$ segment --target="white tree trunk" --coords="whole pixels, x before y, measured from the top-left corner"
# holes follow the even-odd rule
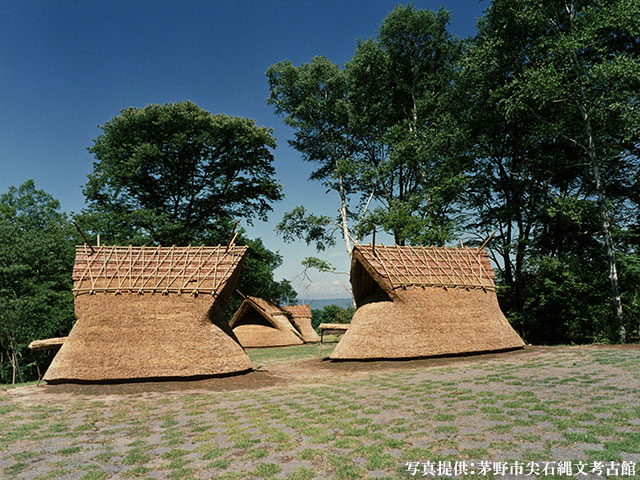
[[[343,179],[341,175],[339,178],[339,192],[341,204],[340,208],[341,224],[342,230],[347,252],[350,258],[353,248],[351,240],[351,236],[349,232],[349,227],[347,213],[346,195],[344,190]]]
[[[623,309],[619,290],[618,279],[614,247],[610,231],[610,221],[607,209],[606,198],[603,190],[598,159],[596,154],[590,118],[583,102],[578,101],[588,140],[587,150],[596,187],[597,199],[601,217],[603,234],[605,242],[609,264],[609,274],[611,293],[615,314],[618,339],[623,344],[626,340],[626,333],[624,325]]]

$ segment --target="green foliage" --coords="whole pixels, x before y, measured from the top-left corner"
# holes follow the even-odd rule
[[[537,4],[524,0],[495,0],[479,23],[479,35],[467,45],[461,71],[456,81],[461,96],[466,97],[460,117],[465,118],[471,141],[467,147],[474,160],[465,201],[473,215],[468,227],[484,236],[496,229],[492,246],[503,287],[500,301],[529,342],[582,341],[618,337],[613,326],[618,321],[611,306],[612,290],[608,275],[614,263],[614,248],[637,257],[638,247],[633,225],[639,213],[637,191],[640,168],[636,149],[640,141],[638,87],[640,80],[640,35],[636,19],[640,13],[638,3],[623,1],[548,2]],[[637,331],[640,320],[637,314],[637,288],[632,268],[620,267],[633,281],[619,281],[624,306],[631,305],[625,321],[627,330]]]
[[[335,323],[348,324],[350,323],[355,312],[353,307],[346,308],[346,309],[334,304],[325,306],[321,309],[312,309],[312,327],[316,330],[321,323]]]
[[[308,213],[304,206],[298,206],[289,212],[285,213],[282,220],[276,225],[276,230],[283,238],[286,242],[291,242],[301,236],[308,246],[313,243],[318,251],[322,251],[328,246],[335,246],[335,239],[334,235],[337,228],[330,217]]]
[[[161,244],[165,245],[208,244],[226,244],[233,229],[233,217],[244,218],[249,224],[255,218],[265,220],[273,202],[282,199],[281,187],[274,178],[272,149],[277,146],[270,129],[258,126],[250,119],[211,114],[190,101],[126,109],[101,127],[103,132],[88,150],[95,155],[94,169],[84,190],[89,206],[77,219],[87,231],[101,234],[103,242],[126,244]],[[238,288],[243,294],[261,296],[279,302],[294,301],[296,294],[287,280],[275,281],[272,272],[283,263],[280,255],[265,248],[261,240],[248,238],[240,230],[236,244],[249,246]],[[229,306],[230,312],[240,301],[234,297]]]
[[[257,126],[251,119],[210,114],[190,101],[160,105],[149,105],[143,108],[128,108],[102,126],[103,134],[96,138],[88,151],[95,156],[94,169],[84,190],[89,206],[84,212],[83,220],[112,243],[135,243],[152,242],[166,245],[196,243],[209,243],[220,236],[220,220],[239,217],[250,221],[256,217],[265,220],[273,202],[282,198],[281,187],[273,177],[272,150],[277,145],[269,129]]]
[[[267,73],[271,94],[268,101],[295,131],[295,138],[290,144],[301,153],[303,159],[316,165],[311,177],[340,195],[341,215],[332,225],[342,227],[349,221],[358,237],[371,232],[375,223],[394,236],[397,243],[442,243],[451,237],[456,228],[455,203],[464,179],[461,170],[464,164],[456,154],[459,135],[454,132],[458,123],[449,108],[452,78],[456,59],[460,52],[460,43],[452,38],[447,30],[449,15],[446,11],[415,10],[412,6],[397,6],[382,23],[378,37],[359,43],[352,59],[342,69],[323,57],[315,57],[308,63],[296,67],[287,61],[271,66]],[[329,218],[311,216],[299,208],[286,214],[278,228],[287,242],[297,236],[321,249],[332,242],[332,236],[339,230],[331,228]],[[372,208],[363,214],[369,199],[373,199]]]
[[[321,272],[326,272],[337,273],[335,268],[328,262],[324,260],[320,259],[316,257],[305,257],[305,259],[300,263],[305,267],[305,271],[312,268],[317,270]]]
[[[71,280],[75,244],[74,229],[65,215],[61,213],[58,201],[44,191],[35,189],[34,181],[30,180],[18,187],[10,187],[7,193],[0,195],[0,304],[0,383],[10,383],[13,379],[12,362],[16,362],[19,368],[18,377],[26,381],[37,377],[35,365],[36,357],[26,348],[30,342],[37,339],[68,335],[74,319]]]

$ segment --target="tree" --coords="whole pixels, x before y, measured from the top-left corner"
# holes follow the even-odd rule
[[[103,134],[97,137],[89,150],[95,157],[94,167],[84,191],[89,207],[84,211],[86,221],[112,241],[139,243],[143,241],[165,244],[210,243],[221,236],[220,222],[227,224],[230,218],[245,218],[249,223],[255,218],[265,220],[273,202],[282,199],[281,187],[274,178],[273,157],[271,151],[277,145],[269,129],[256,126],[253,120],[223,115],[213,115],[189,101],[139,108],[129,107],[102,126]]]
[[[59,202],[44,191],[35,189],[34,181],[30,180],[18,187],[10,187],[7,193],[0,195],[0,304],[0,383],[10,381],[15,384],[17,374],[21,380],[34,378],[36,370],[24,368],[34,366],[34,358],[26,348],[32,340],[67,335],[74,321],[71,275],[74,253],[74,230],[67,218],[60,210]]]
[[[267,299],[277,304],[295,304],[298,295],[288,280],[275,281],[273,277],[273,271],[282,265],[282,256],[267,249],[260,239],[247,239],[241,231],[236,243],[250,246],[242,268],[242,273],[236,289],[244,295],[249,295]],[[233,296],[227,309],[227,317],[230,318],[242,301],[239,296]]]
[[[638,179],[638,83],[640,79],[638,4],[626,1],[554,1],[535,3],[523,0],[495,0],[481,21],[479,34],[467,51],[465,68],[473,85],[467,98],[471,110],[473,147],[475,161],[470,188],[471,207],[480,214],[473,228],[498,227],[504,279],[516,303],[511,305],[522,316],[531,294],[531,273],[555,275],[561,264],[569,275],[554,278],[582,278],[579,283],[590,282],[593,293],[600,288],[600,258],[592,248],[594,239],[601,239],[606,253],[617,338],[623,341],[625,328],[617,271],[615,237],[628,237],[633,220],[625,212],[638,211],[633,192]],[[590,259],[591,275],[583,276],[585,259]]]
[[[608,257],[610,286],[619,340],[625,341],[625,329],[611,226],[611,200],[617,195],[614,191],[625,185],[634,166],[629,153],[640,140],[640,116],[637,110],[640,81],[640,27],[637,21],[640,9],[637,2],[611,0],[607,1],[556,1],[538,5],[522,2],[515,6],[514,19],[527,29],[523,32],[532,39],[532,46],[523,74],[509,85],[511,91],[510,108],[516,110],[524,108],[539,117],[556,137],[564,139],[574,145],[586,164],[581,178],[583,185],[588,185],[599,210],[602,237]],[[504,6],[507,2],[494,2],[496,10]],[[514,8],[512,1],[508,8]]]
[[[350,307],[348,308],[343,308],[337,305],[333,304],[331,305],[327,305],[321,309],[312,309],[312,327],[316,330],[321,323],[335,323],[348,324],[350,323],[355,312],[355,308]]]
[[[443,10],[435,12],[398,6],[383,22],[378,37],[358,44],[354,57],[343,69],[323,57],[313,58],[309,63],[296,67],[287,61],[271,66],[267,72],[271,94],[268,101],[296,132],[290,144],[302,154],[303,159],[318,166],[311,176],[339,196],[339,214],[336,222],[325,216],[309,214],[299,207],[286,215],[278,227],[287,241],[296,235],[321,248],[332,243],[336,225],[341,230],[348,254],[354,240],[370,232],[375,223],[394,236],[396,243],[415,242],[441,243],[450,237],[455,227],[452,218],[452,208],[461,179],[461,165],[450,144],[461,136],[449,134],[456,123],[447,111],[449,89],[455,61],[459,52],[459,44],[446,30],[450,15]]]
[[[214,115],[187,101],[173,104],[149,105],[143,108],[128,108],[102,126],[103,132],[88,150],[97,158],[84,191],[89,206],[78,218],[79,223],[90,232],[100,233],[105,241],[126,244],[226,244],[234,228],[233,218],[242,218],[250,224],[254,218],[265,220],[273,202],[282,199],[281,187],[274,178],[273,157],[271,151],[276,145],[270,129],[256,126],[252,120],[222,115]],[[273,270],[283,262],[279,255],[266,249],[260,239],[248,239],[241,229],[235,243],[250,245],[239,288],[246,295],[262,295],[277,302],[295,300],[295,292],[287,280],[274,281]]]

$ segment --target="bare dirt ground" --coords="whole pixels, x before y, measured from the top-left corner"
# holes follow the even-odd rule
[[[559,475],[498,475],[468,471],[464,478],[607,478],[638,478],[619,467],[640,461],[640,345],[620,346],[530,347],[517,351],[472,356],[377,362],[327,362],[314,357],[298,361],[264,361],[258,371],[232,377],[183,382],[153,382],[104,385],[43,385],[0,390],[0,478],[55,478],[92,480],[112,478],[276,478],[298,479],[413,478],[406,462],[448,461],[489,462],[579,462],[585,474]],[[600,462],[616,462],[617,471],[591,471]]]
[[[525,348],[505,352],[480,354],[474,355],[402,360],[359,361],[330,361],[326,358],[312,358],[293,363],[281,362],[261,367],[255,371],[232,376],[193,380],[188,380],[102,384],[97,383],[87,384],[68,383],[54,385],[42,384],[3,391],[15,399],[21,398],[27,402],[31,399],[40,401],[49,399],[54,403],[67,400],[72,400],[81,396],[123,396],[152,392],[197,391],[221,392],[240,390],[251,390],[282,385],[292,386],[299,382],[318,381],[326,381],[327,377],[368,375],[375,372],[399,370],[411,370],[464,363],[476,363],[498,358],[503,360],[542,353],[547,347],[526,346]],[[616,347],[634,349],[634,345]]]

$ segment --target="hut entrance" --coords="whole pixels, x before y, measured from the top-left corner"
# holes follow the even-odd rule
[[[234,324],[234,328],[244,325],[257,325],[270,328],[275,329],[276,327],[260,313],[253,309],[247,309],[246,313],[241,317]]]
[[[356,261],[352,269],[351,276],[352,287],[355,301],[358,308],[366,304],[378,302],[392,302],[391,298],[359,261]]]

